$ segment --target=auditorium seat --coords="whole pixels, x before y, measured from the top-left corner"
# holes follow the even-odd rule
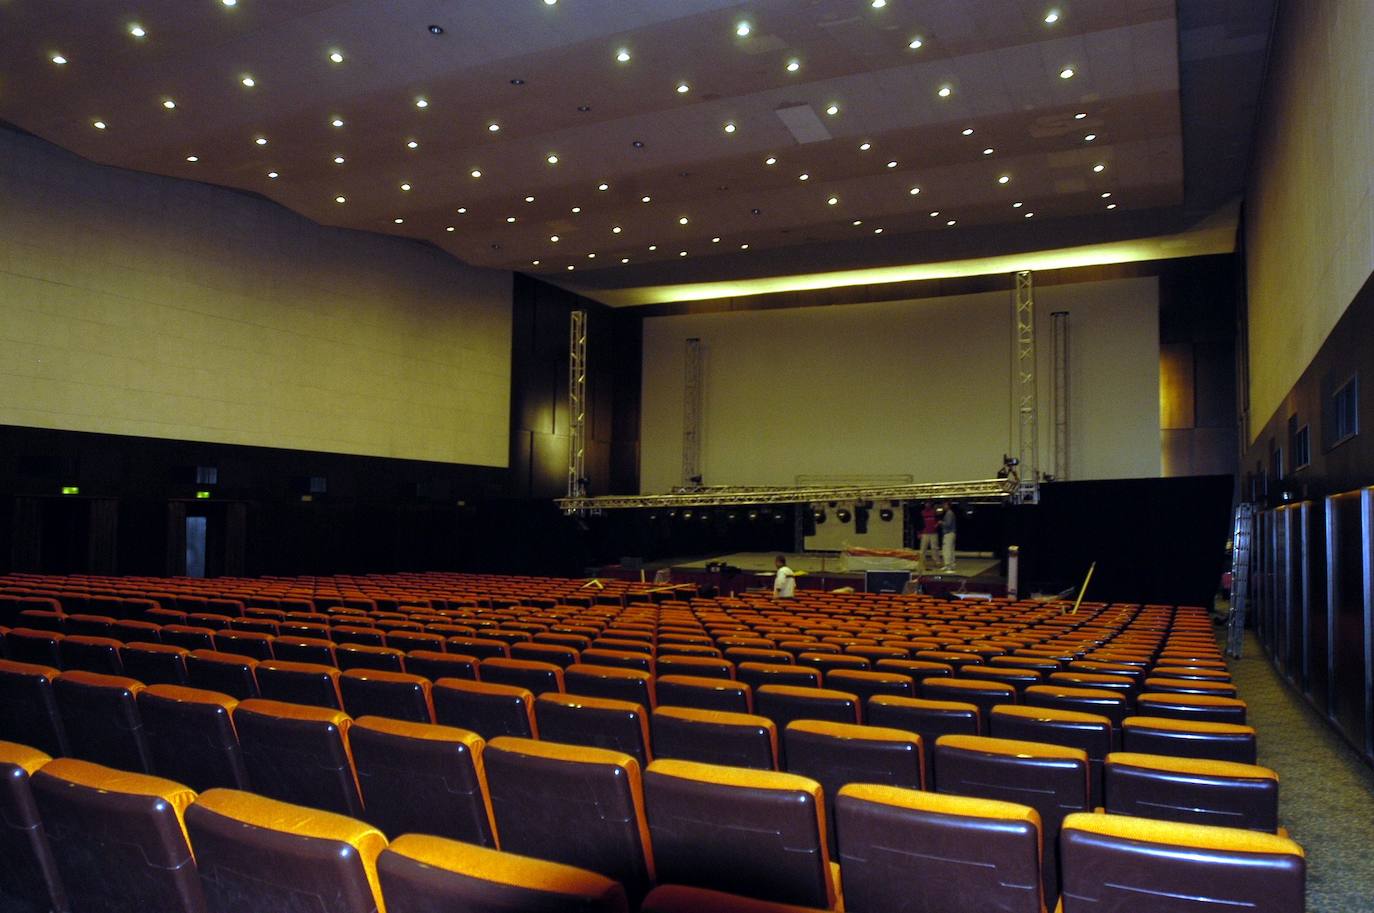
[[[836,852],[836,834],[834,826],[834,798],[842,786],[853,783],[865,783],[917,789],[925,789],[923,749],[921,737],[915,733],[887,728],[810,720],[798,720],[788,724],[783,734],[787,771],[810,778],[821,784],[826,804],[826,820],[829,824],[829,843],[832,854]]]
[[[790,773],[750,770],[678,760],[658,760],[645,772],[645,800],[656,868],[661,883],[700,887],[772,901],[831,910],[837,903],[836,879],[828,856],[821,787],[816,781]]]
[[[186,812],[186,826],[196,853],[208,913],[244,913],[250,911],[322,911],[330,913],[376,913],[384,908],[376,875],[376,859],[387,841],[378,829],[353,818],[291,804],[247,792],[215,788],[200,795]]]
[[[656,678],[655,685],[659,706],[674,706],[739,713],[751,713],[753,705],[753,693],[749,685],[721,677],[704,677],[689,675],[661,675]]]
[[[921,683],[921,697],[929,700],[971,703],[979,708],[981,719],[986,720],[993,707],[1002,704],[1012,704],[1021,703],[1015,687],[999,682],[956,677],[952,678],[930,678]]]
[[[814,669],[826,675],[835,670],[844,669],[856,671],[867,671],[873,667],[873,662],[866,657],[843,654],[835,654],[823,652],[808,651],[799,654],[796,660],[797,664],[804,667]]]
[[[1245,725],[1247,707],[1242,699],[1208,695],[1148,692],[1139,695],[1136,704],[1136,713],[1141,716],[1164,717],[1187,720]]]
[[[164,624],[161,633],[162,642],[183,647],[189,650],[216,650],[215,630],[208,627],[191,625],[175,624]]]
[[[330,639],[339,645],[349,644],[379,647],[385,646],[385,633],[382,629],[346,624],[337,624],[330,627]]]
[[[774,771],[777,767],[778,743],[776,727],[772,720],[761,716],[725,711],[662,705],[651,714],[652,745],[655,757]]]
[[[215,640],[219,652],[246,656],[261,661],[274,659],[273,646],[274,636],[256,632],[231,629],[224,629],[216,631]]]
[[[271,700],[302,704],[338,710],[343,707],[339,684],[341,673],[337,668],[321,664],[273,660],[258,664],[256,671],[261,697]]]
[[[406,654],[405,664],[409,673],[427,678],[432,682],[437,681],[442,678],[459,678],[477,681],[479,661],[476,656],[427,650],[412,650]]]
[[[296,635],[288,636],[279,634],[273,644],[274,658],[279,661],[300,662],[337,666],[333,642],[323,638],[305,637]]]
[[[670,675],[727,679],[735,679],[735,668],[733,663],[726,659],[703,656],[690,656],[666,655],[655,658],[656,673],[660,676]]]
[[[1061,843],[1063,882],[1060,913],[1211,913],[1217,910],[1252,910],[1261,913],[1304,913],[1306,870],[1303,848],[1287,838],[1240,829],[1152,820],[1120,815],[1072,814],[1063,821]]]
[[[136,700],[145,685],[132,679],[77,670],[61,673],[53,683],[53,690],[68,741],[69,753],[73,757],[127,771],[148,773],[152,770],[150,754]]]
[[[1189,665],[1157,665],[1150,670],[1150,675],[1164,678],[1221,682],[1228,682],[1232,680],[1228,670]]]
[[[1000,913],[1044,913],[1040,815],[1032,808],[1018,803],[917,791],[874,784],[856,784],[843,787],[834,802],[846,912],[856,913],[962,913],[966,911],[996,910]]]
[[[1096,808],[1102,804],[1103,765],[1119,738],[1108,719],[1100,715],[1038,707],[1003,705],[994,708],[989,717],[989,735],[994,738],[1038,742],[1080,748],[1087,753],[1090,765],[1090,807]]]
[[[64,633],[67,616],[58,608],[50,609],[25,608],[18,613],[14,627],[18,629],[45,631],[52,633]]]
[[[645,706],[635,702],[548,692],[535,698],[535,713],[540,739],[553,742],[602,748],[632,755],[643,769],[650,759],[649,729]]]
[[[60,674],[56,667],[0,659],[0,739],[31,746],[51,756],[64,756],[70,752],[54,690],[54,683]]]
[[[22,627],[14,627],[7,632],[4,639],[5,655],[11,661],[61,669],[60,643],[65,635],[56,631]]]
[[[599,648],[588,648],[580,653],[580,662],[587,664],[602,666],[610,666],[633,669],[651,674],[655,672],[654,658],[645,654],[631,651],[615,650]]]
[[[490,740],[484,752],[488,786],[501,848],[510,852],[588,869],[623,883],[632,904],[637,904],[654,881],[655,867],[644,816],[640,767],[631,755],[603,749],[505,737]]]
[[[1143,690],[1153,693],[1192,694],[1233,698],[1237,697],[1237,688],[1228,681],[1222,681],[1164,677],[1153,675],[1145,679]]]
[[[67,901],[43,823],[40,818],[31,787],[31,776],[51,760],[49,755],[27,745],[0,740],[0,909],[17,913],[46,913],[50,910],[67,911]]]
[[[415,723],[366,715],[355,720],[348,734],[367,820],[392,838],[406,833],[432,834],[493,848],[497,846],[483,764],[484,739],[469,731],[445,726]]]
[[[354,718],[366,715],[378,716],[421,723],[434,723],[431,693],[431,682],[427,679],[413,674],[354,668],[343,672],[339,677],[339,686],[345,711]]]
[[[824,687],[855,694],[859,699],[861,713],[867,706],[869,699],[875,695],[887,695],[911,698],[916,696],[916,682],[910,675],[890,669],[864,670],[836,669],[825,673]]]
[[[404,655],[400,650],[388,647],[351,643],[340,643],[335,646],[335,657],[338,668],[342,671],[353,669],[369,669],[381,671],[405,672]]]
[[[110,636],[127,644],[135,642],[161,644],[161,626],[152,622],[132,619],[122,619],[115,622]]]
[[[678,885],[662,885],[650,893],[640,909],[640,913],[827,913],[817,908],[800,906],[773,902],[701,888]]]
[[[258,697],[260,692],[256,674],[259,661],[250,657],[211,650],[198,649],[192,651],[186,658],[188,681],[191,686],[199,689],[226,693],[239,700]]]
[[[555,664],[540,661],[495,658],[482,661],[479,667],[480,681],[521,687],[536,695],[546,692],[561,692],[565,690],[563,669]]]
[[[362,804],[346,737],[352,720],[341,711],[264,699],[242,700],[232,714],[242,750],[245,766],[254,792],[283,801],[357,817],[361,816]]]
[[[1105,809],[1109,813],[1190,823],[1242,828],[1276,833],[1278,829],[1279,780],[1275,771],[1262,766],[1206,759],[1176,758],[1156,755],[1116,752],[1107,756],[1105,768]]]
[[[578,663],[564,668],[564,687],[568,693],[585,696],[632,702],[640,705],[647,711],[653,709],[657,702],[653,678],[649,673],[639,670],[610,666],[600,666]]]
[[[59,758],[46,764],[31,776],[31,789],[72,911],[158,911],[162,913],[203,913],[206,909],[195,861],[185,835],[182,816],[196,795],[191,789],[173,781],[70,758]]]
[[[821,683],[821,674],[818,669],[788,664],[784,665],[753,661],[743,661],[736,665],[735,676],[738,681],[748,685],[755,690],[764,685],[780,685],[798,687],[819,688]]]
[[[536,739],[538,731],[534,716],[534,697],[528,689],[516,686],[453,678],[446,678],[435,681],[432,692],[436,723],[473,731],[488,740],[502,735]]]
[[[625,890],[619,883],[588,870],[422,834],[409,833],[393,841],[378,857],[377,869],[388,913],[597,913],[628,913]]]
[[[1140,692],[1139,682],[1127,675],[1120,675],[1067,670],[1053,673],[1049,676],[1048,685],[1061,684],[1069,687],[1117,692],[1125,696],[1128,706],[1132,706],[1136,695]]]
[[[121,657],[122,643],[109,637],[101,636],[68,634],[59,643],[59,652],[64,670],[80,670],[118,676],[125,674]]]
[[[96,637],[112,637],[116,618],[106,615],[76,613],[66,615],[62,627],[63,633],[69,636],[74,635]]]
[[[420,650],[433,651],[443,651],[444,641],[442,636],[421,631],[399,630],[387,630],[386,635],[386,646],[391,648],[400,650],[408,655],[412,651]]]
[[[1032,685],[1024,690],[1023,703],[1029,706],[1043,707],[1102,715],[1111,720],[1114,728],[1119,728],[1129,712],[1126,695],[1111,690],[1082,688],[1061,684]]]
[[[509,658],[509,646],[501,641],[488,638],[465,636],[454,636],[446,638],[446,652],[475,656],[482,660],[493,658]]]
[[[568,646],[534,641],[529,641],[512,644],[510,653],[511,659],[522,659],[550,663],[564,669],[580,661],[578,650]]]
[[[975,666],[967,667],[960,672],[961,677],[971,679],[979,679],[1007,684],[1014,688],[1019,695],[1027,687],[1042,682],[1042,676],[1037,670],[1000,666],[1001,656],[993,661],[1000,665]]]
[[[1133,716],[1125,718],[1122,728],[1122,749],[1128,752],[1197,758],[1208,758],[1247,764],[1255,764],[1257,757],[1255,728],[1245,725],[1186,720],[1160,717]]]
[[[149,686],[139,693],[137,700],[151,757],[153,773],[200,791],[215,787],[248,789],[248,777],[233,721],[233,714],[238,702],[229,695],[176,685],[158,684]]]
[[[774,685],[765,685],[755,692],[755,709],[757,714],[772,719],[780,731],[784,730],[789,722],[800,719],[810,719],[846,723],[856,723],[860,721],[857,697],[851,693],[828,689]]]
[[[147,685],[162,684],[187,685],[189,681],[186,660],[191,651],[181,647],[161,643],[133,642],[125,644],[121,652],[124,674]]]
[[[1060,823],[1067,813],[1090,810],[1088,755],[1081,749],[1024,741],[953,735],[940,737],[935,744],[935,784],[938,792],[1019,803],[1034,808],[1040,816],[1043,841],[1043,879],[1047,896],[1058,891],[1056,848]]]

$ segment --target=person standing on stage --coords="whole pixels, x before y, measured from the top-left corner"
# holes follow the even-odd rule
[[[938,532],[938,515],[933,501],[926,501],[921,513],[922,525],[920,540],[920,558],[921,570],[935,566],[939,557]]]
[[[943,560],[943,571],[955,571],[955,547],[957,518],[952,502],[946,502],[940,521],[940,528],[943,538],[942,542]]]
[[[773,589],[774,598],[793,598],[795,594],[795,573],[788,565],[786,556],[778,555],[775,560],[776,572]]]

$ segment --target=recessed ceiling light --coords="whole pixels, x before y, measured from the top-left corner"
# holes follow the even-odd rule
[[[1103,192],[1100,196],[1104,199],[1110,198],[1113,194],[1109,191]]]
[[[1084,136],[1084,140],[1087,142],[1092,142],[1097,138],[1097,134],[1093,133],[1089,133]]]
[[[129,26],[129,32],[133,37],[140,38],[146,37],[146,30],[141,25],[134,23]]]
[[[620,48],[616,54],[616,59],[622,63],[629,62],[631,59],[631,54],[627,48]]]
[[[837,196],[832,196],[827,199],[827,204],[833,206],[838,204],[839,200]]]
[[[994,153],[996,149],[989,147],[983,150],[982,155],[990,155]]]
[[[778,158],[771,156],[765,159],[765,166],[771,166],[776,164]]]
[[[894,160],[886,163],[886,167],[890,169],[897,167],[898,163]]]
[[[331,122],[332,126],[336,128],[340,128],[344,126],[345,122],[340,118],[334,118]]]
[[[1060,11],[1056,9],[1049,10],[1043,19],[1046,24],[1053,24],[1059,21],[1060,17]]]
[[[719,237],[714,237],[711,239],[713,244],[714,243],[720,243],[722,239]]]
[[[919,195],[921,192],[921,188],[918,186],[914,186],[909,189],[909,195]]]
[[[551,235],[549,239],[550,241],[555,243],[559,242],[560,238],[558,235]]]
[[[329,52],[329,59],[334,63],[338,64],[344,62],[344,57],[342,53],[336,50]]]
[[[626,264],[630,262],[629,258],[627,257],[623,257],[620,262],[623,264]]]
[[[597,187],[598,191],[604,192],[609,190],[609,183],[602,182]]]
[[[573,265],[569,265],[565,268],[569,271],[573,271],[575,270],[575,266]]]
[[[632,146],[636,149],[643,149],[645,144],[642,140],[632,140]]]
[[[163,107],[169,110],[175,109],[176,105],[175,101],[171,99],[165,99],[162,103]]]
[[[55,64],[60,65],[64,65],[68,63],[68,58],[61,54],[54,54],[50,59]]]
[[[951,96],[952,92],[952,87],[948,85],[945,85],[940,87],[937,94],[942,98],[947,98]]]
[[[278,171],[270,171],[266,175],[271,179],[276,179],[280,176]]]
[[[494,122],[488,125],[488,131],[493,133],[500,132],[501,128],[499,124]]]
[[[680,94],[684,94],[690,91],[690,87],[687,83],[683,82],[677,85],[676,90]]]
[[[803,173],[798,176],[799,181],[804,181],[809,180],[809,173]]]
[[[957,224],[956,220],[951,219],[946,222],[946,225],[951,227]]]
[[[641,198],[641,202],[646,204],[651,202],[651,196],[646,195]]]
[[[830,116],[836,116],[839,112],[839,105],[831,103],[826,109],[826,114]]]
[[[575,206],[571,208],[571,214],[579,214],[582,210],[580,206]]]
[[[751,247],[749,243],[743,243],[739,246],[741,250],[747,250]]]
[[[874,229],[873,228],[873,233],[876,234],[882,234],[884,230],[883,228],[879,227]]]
[[[683,257],[687,256],[687,251],[684,250],[679,252],[679,257]]]
[[[260,136],[254,139],[255,144],[261,146],[265,146],[268,142],[266,137]]]
[[[480,169],[474,169],[470,171],[470,176],[475,179],[481,177],[482,173]]]
[[[557,0],[544,0],[545,5],[553,6],[559,1]]]
[[[464,207],[460,207],[455,211],[459,214],[466,214],[468,208]]]
[[[930,217],[934,218],[940,216],[940,211],[936,210],[929,213]]]
[[[919,37],[913,37],[908,44],[908,48],[915,50],[921,48],[923,45],[923,40]]]
[[[688,225],[689,221],[688,217],[684,216],[680,217],[678,221],[680,225]]]
[[[256,83],[254,78],[250,75],[244,75],[241,79],[241,84],[246,87],[251,88],[255,87]]]
[[[648,250],[652,252],[657,250],[657,246],[656,244],[652,244],[648,246]]]
[[[728,134],[736,132],[736,125],[732,122],[727,122],[724,126],[724,131]]]
[[[618,234],[622,233],[622,228],[618,225],[612,227],[612,233]]]
[[[516,222],[517,218],[513,216],[508,216],[505,220],[508,224],[512,224]]]
[[[107,129],[107,124],[103,121],[97,120],[92,123],[93,128],[100,130],[104,130]]]
[[[1020,208],[1024,205],[1023,201],[1017,201],[1012,204],[1012,208]]]
[[[963,130],[962,133],[963,136],[968,136],[973,135],[975,131],[973,127],[968,127]]]
[[[799,59],[794,58],[789,60],[786,66],[786,70],[789,72],[797,72],[800,68],[801,65]]]
[[[1084,112],[1079,112],[1074,115],[1074,118],[1077,120],[1085,119],[1088,115]]]
[[[344,156],[336,156],[333,160],[335,164],[339,164],[340,165],[344,164],[345,160]]]
[[[864,223],[863,222],[862,220],[854,220],[851,224],[856,227],[860,226]]]
[[[408,182],[404,182],[399,185],[401,190],[404,192],[408,192],[412,189],[412,185]]]
[[[335,197],[335,203],[342,204],[346,202],[346,198],[341,195]]]
[[[1106,208],[1109,210],[1113,210],[1116,208],[1118,204],[1114,203],[1109,203]]]
[[[516,77],[509,80],[510,84],[516,86],[521,86],[525,85],[525,79]]]
[[[1074,77],[1076,70],[1071,67],[1065,67],[1060,71],[1059,75],[1061,79],[1069,79]]]
[[[415,101],[415,106],[419,108],[427,108],[429,104],[426,98],[422,97],[418,97]]]
[[[536,266],[540,265],[541,261],[538,259],[536,259],[531,261],[532,265]]]
[[[752,29],[751,23],[747,21],[740,21],[737,25],[735,31],[736,35],[740,37],[746,37],[751,33]]]
[[[396,218],[393,220],[394,224],[402,224],[404,223],[404,219],[402,218]]]
[[[1011,178],[1009,175],[1002,175],[998,177],[998,183],[1004,185],[1010,182]]]
[[[221,0],[222,4],[227,7],[235,7],[237,4],[237,0]]]
[[[418,148],[418,141],[412,139],[412,140],[407,141],[406,146],[410,149],[414,149]]]
[[[1104,170],[1106,166],[1102,162],[1094,165],[1092,170],[1096,173],[1100,173]]]
[[[593,252],[587,254],[588,259],[592,259],[596,258],[597,254]]]
[[[550,165],[556,165],[559,161],[559,157],[555,154],[550,154],[546,156],[546,162]]]
[[[860,144],[859,149],[861,151],[869,151],[872,147],[870,142],[865,142]]]
[[[1035,214],[1034,212],[1027,212],[1024,216],[1026,219],[1033,218]]]
[[[442,26],[436,24],[427,25],[427,29],[433,36],[439,36],[443,34],[445,30]]]
[[[188,155],[185,160],[188,162],[194,163],[199,161],[199,157],[195,155]]]
[[[876,9],[880,9],[886,7],[886,0],[871,0],[871,6]]]

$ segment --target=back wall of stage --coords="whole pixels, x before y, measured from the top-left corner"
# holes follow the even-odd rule
[[[1014,441],[1011,385],[1013,319],[1010,293],[993,292],[907,301],[654,317],[644,321],[641,491],[663,491],[681,482],[685,339],[701,339],[703,400],[701,466],[706,484],[792,485],[799,475],[910,475],[918,482],[992,477]],[[1051,312],[1069,311],[1070,479],[1157,477],[1161,474],[1159,282],[1155,276],[1046,286],[1036,289],[1041,467],[1052,470]]]

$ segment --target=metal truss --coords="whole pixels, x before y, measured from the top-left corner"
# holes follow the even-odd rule
[[[701,342],[699,338],[687,338],[685,346],[682,475],[681,482],[683,486],[699,486],[702,473],[700,462],[701,450],[701,435],[703,418],[702,363]]]
[[[586,412],[587,390],[587,311],[575,310],[570,313],[570,333],[569,354],[570,362],[569,385],[569,416],[570,420],[567,489],[568,499],[586,498],[585,448],[587,419]]]
[[[667,494],[627,496],[575,497],[559,499],[557,503],[564,511],[615,509],[672,508],[681,507],[812,503],[817,502],[869,500],[875,501],[958,500],[1001,501],[1015,496],[1018,486],[1005,478],[950,482],[922,483],[874,487],[804,487],[782,488],[724,486],[675,491]]]
[[[1069,311],[1056,311],[1051,314],[1052,323],[1053,369],[1052,409],[1054,430],[1053,472],[1056,480],[1063,481],[1069,479],[1070,467],[1069,357]]]
[[[1015,291],[1013,300],[1015,323],[1013,406],[1017,419],[1017,457],[1019,461],[1019,476],[1024,482],[1020,500],[1030,502],[1028,495],[1038,495],[1038,490],[1025,490],[1024,485],[1032,485],[1040,480],[1039,464],[1037,366],[1033,275],[1031,271],[1025,270],[1015,273]]]

